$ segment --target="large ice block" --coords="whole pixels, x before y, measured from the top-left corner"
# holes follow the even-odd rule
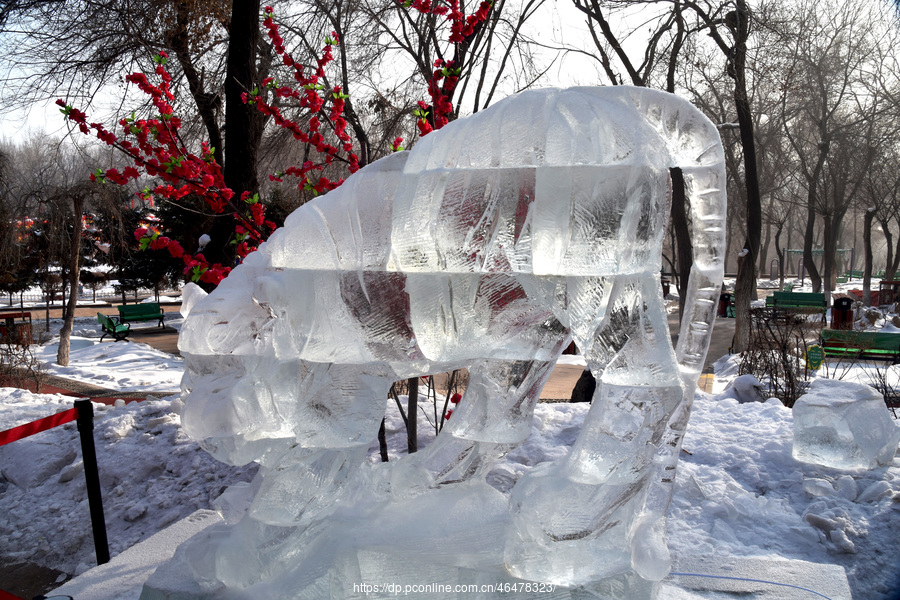
[[[189,309],[178,344],[185,359],[183,424],[187,432],[218,458],[237,464],[260,462],[259,478],[230,503],[229,522],[190,544],[184,552],[199,583],[232,598],[348,598],[347,584],[383,564],[419,565],[413,570],[449,584],[494,577],[574,587],[606,581],[638,581],[633,588],[652,591],[669,568],[664,525],[680,446],[708,343],[723,275],[725,200],[724,156],[715,126],[685,100],[644,87],[537,89],[510,98],[424,137],[411,149],[368,165],[334,191],[301,207],[210,295],[188,290]],[[533,470],[504,495],[484,481],[496,461],[525,440],[541,390],[563,349],[575,340],[597,381],[592,407],[576,444],[565,458]],[[405,458],[371,466],[364,456],[378,429],[392,381],[468,366],[468,387],[452,419],[432,444]],[[679,345],[672,349],[660,281],[661,253],[675,167],[682,171],[691,216],[694,257]]]
[[[895,425],[880,392],[865,384],[835,380],[825,380],[815,379],[808,392],[796,401],[793,408],[794,426],[793,456],[798,460],[840,469],[870,469],[891,464],[900,443],[900,428]]]

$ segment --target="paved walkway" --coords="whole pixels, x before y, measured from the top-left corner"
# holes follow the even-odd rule
[[[101,387],[75,380],[52,375],[45,373],[40,392],[48,394],[59,394],[76,398],[90,398],[92,401],[109,405],[113,405],[117,399],[123,399],[127,403],[143,400],[150,395],[158,397],[171,394],[160,392],[156,394],[152,392],[127,392]]]
[[[735,320],[731,318],[718,317],[714,326],[712,338],[704,369],[698,386],[707,393],[712,391],[714,363],[721,357],[729,352],[734,334],[735,328]],[[542,400],[568,400],[571,396],[572,389],[583,371],[583,367],[575,365],[560,365],[556,366],[541,394]],[[679,325],[677,312],[669,315],[669,327],[673,339],[677,341]]]

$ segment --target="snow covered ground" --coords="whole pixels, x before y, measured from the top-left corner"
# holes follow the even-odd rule
[[[792,458],[792,412],[775,400],[741,404],[724,394],[714,395],[697,392],[669,514],[669,546],[677,558],[776,556],[844,566],[856,600],[895,600],[900,597],[900,457],[891,466],[868,471],[842,471],[801,463]],[[183,435],[179,426],[180,398],[176,395],[113,407],[95,405],[95,432],[110,547],[113,556],[199,508],[209,508],[226,486],[253,478],[254,467],[232,468],[216,462]],[[76,427],[71,423],[0,448],[0,559],[7,563],[31,561],[77,575],[95,563]],[[177,390],[181,361],[135,342],[93,344],[79,341],[73,345],[70,368],[50,368],[56,374],[124,390]],[[501,490],[509,489],[520,476],[538,464],[564,454],[575,439],[589,405],[580,404],[541,404],[537,408],[530,438],[492,471],[488,481]],[[71,407],[71,399],[0,387],[0,431]],[[387,403],[387,427],[391,459],[405,453],[405,430],[393,401]],[[434,436],[431,402],[422,401],[419,414],[420,448]],[[99,337],[95,324],[84,318],[76,324],[76,335]],[[719,386],[736,376],[731,362],[720,360]],[[39,349],[39,356],[56,356],[54,347]],[[373,444],[371,460],[377,460],[377,444]]]

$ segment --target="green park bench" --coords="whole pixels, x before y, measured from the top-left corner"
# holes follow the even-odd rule
[[[840,358],[890,361],[892,365],[900,363],[900,333],[885,333],[873,331],[859,331],[823,329],[820,335],[820,343],[825,352],[826,358]]]
[[[118,322],[118,317],[112,316],[108,316],[98,312],[97,319],[102,329],[103,333],[100,340],[102,342],[106,335],[112,335],[116,342],[125,339],[130,332],[130,324]]]
[[[124,305],[118,306],[119,322],[124,323],[158,320],[159,326],[164,327],[163,321],[165,314],[158,303],[137,303],[139,304]]]
[[[821,313],[823,322],[825,320],[827,307],[825,293],[795,292],[776,291],[771,296],[766,297],[766,307],[781,311],[796,313]]]

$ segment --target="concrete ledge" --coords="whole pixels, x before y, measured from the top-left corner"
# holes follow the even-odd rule
[[[839,565],[814,563],[777,557],[699,557],[693,558],[676,557],[673,574],[662,583],[659,598],[676,600],[750,598],[754,600],[811,600],[824,597],[833,600],[852,600],[851,592],[844,568]],[[702,577],[687,574],[702,574]]]

